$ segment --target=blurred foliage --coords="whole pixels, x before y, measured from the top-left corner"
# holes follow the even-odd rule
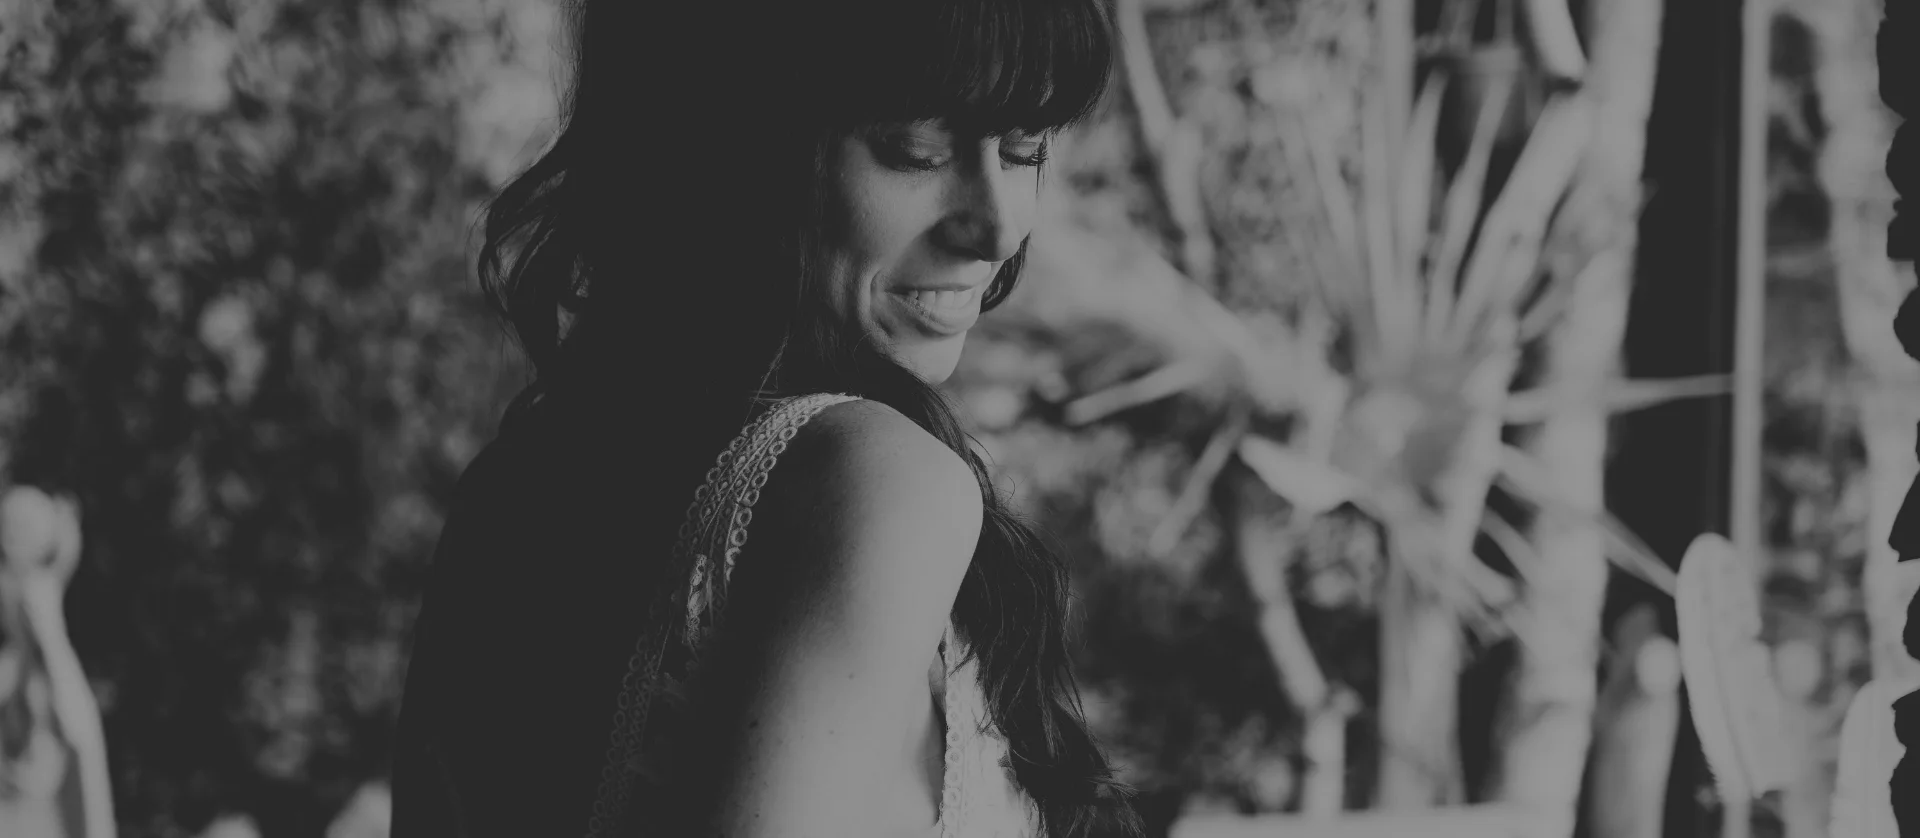
[[[471,215],[539,123],[542,50],[537,5],[482,2],[22,2],[0,10],[0,231],[0,334],[8,361],[0,370],[0,447],[10,480],[75,490],[84,509],[86,551],[67,606],[74,639],[103,702],[119,812],[126,834],[168,836],[199,830],[223,811],[246,811],[268,835],[317,835],[359,784],[382,774],[422,574],[453,486],[523,373],[472,285],[468,246]]]
[[[1813,43],[1804,23],[1783,15],[1773,25],[1770,109],[1768,116],[1768,258],[1765,378],[1765,473],[1763,518],[1772,552],[1768,570],[1767,598],[1773,612],[1772,643],[1809,644],[1820,651],[1808,662],[1814,671],[1795,677],[1818,684],[1807,697],[1830,709],[1841,708],[1870,674],[1862,577],[1870,536],[1866,526],[1870,492],[1857,389],[1865,384],[1842,340],[1835,262],[1827,244],[1832,210],[1815,166],[1827,129],[1813,82]],[[1824,735],[1837,735],[1838,714],[1829,712]]]

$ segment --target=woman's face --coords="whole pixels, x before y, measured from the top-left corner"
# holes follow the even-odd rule
[[[1040,164],[1046,159],[1046,137],[1016,133],[997,138],[957,131],[940,121],[884,124],[853,133],[838,142],[830,155],[824,236],[827,292],[836,315],[859,324],[901,363],[934,385],[950,377],[957,364],[966,334],[979,316],[982,295],[1003,262],[1014,255],[1033,227],[1039,191]]]

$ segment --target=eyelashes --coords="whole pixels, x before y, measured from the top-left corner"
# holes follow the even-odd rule
[[[1049,148],[1047,142],[1034,143],[1031,151],[1023,156],[1014,156],[1014,162],[1018,165],[1033,167],[1039,167],[1049,160]],[[1003,159],[1008,158],[1003,153]]]
[[[883,164],[901,171],[928,172],[944,168],[952,162],[951,148],[948,144],[904,134],[880,134],[871,138],[876,155]],[[1034,168],[1044,165],[1049,159],[1049,143],[1038,140],[1009,141],[1003,138],[1000,143],[1000,158],[1004,165]]]

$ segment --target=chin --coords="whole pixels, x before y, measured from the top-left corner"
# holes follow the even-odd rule
[[[896,348],[894,354],[901,363],[929,384],[937,386],[949,379],[957,368],[964,346],[965,334],[950,339]]]

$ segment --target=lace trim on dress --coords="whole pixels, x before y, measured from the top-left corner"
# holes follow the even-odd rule
[[[745,546],[754,507],[778,459],[800,428],[822,409],[856,398],[842,394],[821,393],[782,400],[743,428],[709,470],[687,510],[668,561],[663,562],[645,609],[645,619],[616,702],[607,751],[586,833],[589,838],[609,838],[631,813],[652,811],[671,766],[665,763],[678,748],[676,736],[684,727],[675,717],[685,716],[688,682],[699,666],[701,649],[725,613],[729,580],[741,549]]]
[[[1019,787],[1006,761],[1010,745],[993,721],[981,683],[977,659],[966,659],[966,648],[949,621],[941,662],[948,675],[944,691],[946,731],[943,787],[938,821],[940,838],[1032,838],[1039,835],[1039,810]]]
[[[963,838],[957,831],[959,824],[965,821],[960,779],[963,770],[964,748],[962,722],[964,715],[956,706],[960,691],[956,689],[957,679],[954,661],[959,658],[957,641],[950,620],[940,645],[941,662],[944,673],[942,689],[942,713],[944,721],[944,745],[941,801],[937,818],[941,838]]]

